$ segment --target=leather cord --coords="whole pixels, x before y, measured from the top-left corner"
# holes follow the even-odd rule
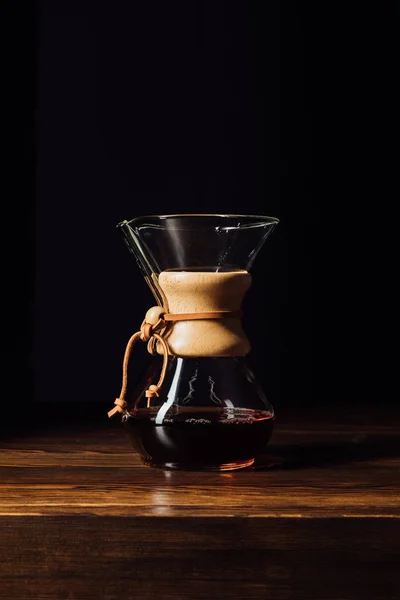
[[[146,317],[150,314],[149,320],[144,319],[139,331],[132,335],[127,344],[123,360],[122,375],[122,385],[119,397],[114,401],[115,407],[108,412],[108,417],[112,417],[117,413],[124,413],[128,404],[125,399],[128,382],[128,366],[131,353],[137,341],[147,342],[152,339],[161,344],[163,348],[163,363],[159,380],[157,385],[150,385],[145,394],[147,401],[147,405],[150,406],[151,400],[154,396],[159,396],[159,392],[164,380],[167,368],[170,353],[168,344],[163,335],[169,323],[186,320],[200,320],[230,318],[240,318],[242,315],[242,311],[220,311],[176,314],[164,313],[162,307],[154,307],[147,312]],[[152,322],[156,317],[158,317],[158,321]]]
[[[206,312],[192,313],[172,314],[168,313],[163,315],[163,319],[168,322],[180,321],[185,320],[200,320],[211,319],[234,318],[240,318],[242,315],[242,311],[220,311]]]

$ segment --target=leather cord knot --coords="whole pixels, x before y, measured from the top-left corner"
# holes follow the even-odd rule
[[[163,336],[169,325],[173,326],[173,322],[184,320],[211,319],[236,318],[240,318],[242,311],[219,311],[199,313],[173,314],[168,314],[162,306],[155,306],[148,310],[139,331],[132,335],[128,342],[125,352],[123,361],[122,386],[120,396],[114,401],[115,407],[107,413],[110,418],[117,413],[124,413],[128,404],[125,399],[127,389],[128,375],[128,366],[131,353],[134,346],[138,340],[148,343],[151,339],[155,343],[159,342],[163,348],[163,365],[157,385],[151,384],[145,392],[148,408],[151,404],[151,399],[159,396],[159,392],[164,380],[168,363],[168,358],[171,353],[167,342]]]
[[[111,417],[118,412],[119,413],[123,413],[127,405],[126,401],[122,398],[117,398],[114,402],[115,406],[116,405],[113,409],[108,412],[108,416]]]
[[[152,398],[155,396],[159,397],[159,386],[154,385],[150,385],[148,389],[146,390],[145,395],[148,398]]]

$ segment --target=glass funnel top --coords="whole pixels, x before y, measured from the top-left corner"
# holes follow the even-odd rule
[[[275,218],[264,216],[241,215],[183,214],[169,215],[145,216],[122,222],[118,226],[121,230],[125,241],[130,250],[135,256],[147,279],[166,270],[216,271],[249,270],[254,260],[266,239],[279,221]]]

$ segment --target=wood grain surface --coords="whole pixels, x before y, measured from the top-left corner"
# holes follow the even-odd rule
[[[248,598],[343,600],[363,599],[400,600],[397,571],[400,564],[400,448],[398,431],[399,413],[394,408],[381,410],[378,417],[372,408],[362,407],[356,411],[315,410],[306,415],[292,413],[278,420],[272,443],[266,453],[258,458],[255,468],[229,473],[168,472],[143,466],[131,448],[120,423],[68,424],[68,420],[5,436],[0,440],[0,600],[95,600],[165,599]]]

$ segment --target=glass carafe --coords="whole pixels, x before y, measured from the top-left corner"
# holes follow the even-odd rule
[[[149,310],[136,337],[148,342],[148,350],[154,357],[141,383],[133,390],[124,388],[123,398],[116,401],[117,408],[128,431],[134,447],[146,465],[168,469],[229,470],[247,467],[253,464],[255,455],[265,447],[272,433],[274,412],[245,360],[251,347],[240,321],[242,300],[251,284],[250,269],[263,244],[278,222],[276,218],[247,215],[188,215],[142,216],[119,224],[125,243],[134,256],[157,302],[157,306]],[[124,362],[126,374],[129,355]]]

